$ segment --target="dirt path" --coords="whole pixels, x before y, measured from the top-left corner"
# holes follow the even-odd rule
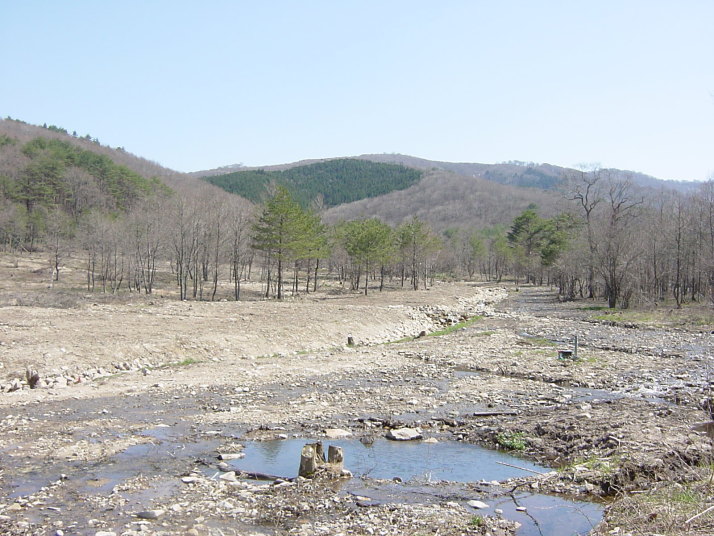
[[[123,305],[85,302],[74,308],[3,307],[0,322],[4,384],[0,399],[0,457],[4,498],[0,506],[0,527],[6,534],[416,534],[415,529],[443,534],[513,534],[515,518],[485,517],[461,500],[393,501],[370,505],[327,480],[262,485],[235,479],[216,457],[217,452],[240,452],[245,441],[324,436],[325,429],[342,429],[367,442],[404,423],[438,440],[518,447],[529,459],[562,469],[558,472],[509,481],[489,489],[471,489],[472,499],[496,497],[518,486],[583,497],[616,496],[670,482],[696,481],[699,465],[709,459],[710,442],[691,426],[709,418],[701,409],[709,395],[711,336],[706,332],[631,328],[595,323],[577,304],[558,304],[550,292],[527,288],[508,296],[504,288],[469,284],[441,284],[426,292],[390,292],[368,296],[326,295],[280,302],[200,303],[141,298]],[[477,314],[484,318],[445,336],[411,338]],[[580,360],[557,360],[557,351],[579,335]],[[38,389],[29,389],[22,380],[28,367],[39,372]],[[705,515],[699,520],[703,531],[712,527]]]

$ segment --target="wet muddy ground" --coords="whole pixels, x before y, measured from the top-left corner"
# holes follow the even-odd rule
[[[708,325],[690,329],[619,325],[598,321],[582,303],[558,303],[550,290],[537,288],[506,289],[490,285],[442,284],[427,292],[389,292],[373,297],[329,296],[289,301],[203,304],[139,298],[134,303],[104,304],[82,303],[70,309],[12,306],[1,307],[2,362],[0,404],[0,531],[5,534],[129,535],[138,534],[545,534],[628,533],[622,517],[609,519],[608,507],[631,495],[673,482],[683,486],[702,479],[702,468],[711,463],[711,440],[692,426],[709,420],[712,338]],[[294,479],[299,459],[292,459],[301,442],[323,439],[331,429],[341,430],[353,479]],[[429,443],[390,444],[384,451],[386,431],[403,426],[418,428]],[[481,446],[514,455],[479,472]],[[413,338],[422,331],[433,333],[458,319],[482,317],[451,334]],[[714,516],[702,515],[681,534],[712,533]],[[268,473],[285,478],[272,482],[243,479],[240,470]],[[576,334],[579,342],[579,360],[558,359],[558,350],[569,349]],[[38,371],[38,388],[30,389],[23,375],[27,365]],[[348,335],[355,339],[355,347],[345,346]],[[414,447],[426,450],[408,456]]]

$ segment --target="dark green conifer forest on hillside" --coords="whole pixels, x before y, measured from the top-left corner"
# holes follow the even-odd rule
[[[406,189],[419,181],[423,175],[421,171],[400,165],[378,163],[354,159],[337,159],[296,167],[281,171],[245,170],[218,176],[204,177],[205,180],[231,193],[237,194],[257,203],[263,201],[269,184],[284,186],[301,205],[306,206],[319,195],[322,195],[325,207],[331,207],[367,198],[380,196],[393,191]]]

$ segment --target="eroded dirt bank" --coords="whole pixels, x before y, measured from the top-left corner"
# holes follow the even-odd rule
[[[704,465],[711,463],[711,440],[691,427],[707,420],[712,342],[707,327],[685,330],[636,328],[598,323],[579,304],[559,304],[546,290],[526,288],[509,294],[504,288],[470,284],[441,284],[426,292],[390,292],[372,296],[325,296],[286,302],[195,303],[142,299],[119,305],[85,303],[70,309],[10,306],[1,308],[0,460],[2,464],[0,528],[8,534],[514,534],[516,518],[483,513],[445,492],[428,501],[367,501],[330,480],[260,483],[236,479],[217,453],[240,453],[246,441],[292,437],[321,438],[327,429],[340,429],[368,443],[401,425],[419,427],[424,437],[506,447],[556,470],[472,488],[471,499],[483,499],[525,489],[611,500],[674,483],[684,487],[701,480]],[[448,335],[410,338],[477,315],[484,317]],[[681,534],[712,533],[714,517],[705,514],[681,529]],[[636,530],[614,508],[599,532]],[[578,334],[580,360],[557,360],[557,349],[569,347],[573,336]],[[38,372],[37,389],[23,384],[27,366]],[[347,337],[354,337],[355,347],[346,347]]]

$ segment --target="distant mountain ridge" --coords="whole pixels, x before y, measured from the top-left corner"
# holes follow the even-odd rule
[[[516,162],[493,164],[439,162],[401,154],[366,154],[354,157],[312,160],[262,167],[239,167],[246,178],[252,176],[261,184],[270,173],[285,173],[290,172],[307,173],[316,166],[348,161],[365,161],[402,166],[421,171],[421,179],[405,188],[385,188],[377,195],[359,195],[350,200],[345,198],[342,203],[326,203],[325,217],[327,222],[375,217],[396,226],[414,216],[428,222],[437,230],[464,227],[482,228],[497,225],[508,225],[514,218],[531,205],[536,205],[543,216],[551,217],[563,210],[563,198],[559,187],[567,176],[582,173],[577,170],[546,164]],[[660,180],[640,173],[617,170],[604,170],[616,177],[629,177],[635,184],[645,188],[657,189],[666,188],[687,191],[697,187],[698,183]],[[230,167],[192,174],[210,175],[208,180],[214,184],[221,180],[221,171]],[[310,186],[311,196],[320,191],[319,181]],[[334,185],[342,180],[338,174],[331,177],[329,182]]]
[[[381,154],[364,154],[359,156],[304,160],[296,162],[275,165],[247,167],[239,164],[203,171],[194,172],[188,175],[196,177],[213,176],[243,170],[257,170],[276,171],[290,169],[338,159],[356,159],[382,163],[397,164],[421,170],[442,170],[469,177],[477,177],[500,184],[528,188],[537,188],[545,190],[556,190],[566,176],[579,173],[579,170],[545,163],[539,163],[515,161],[493,164],[435,161],[413,156],[394,153],[385,153]],[[697,188],[700,183],[696,181],[680,181],[661,179],[639,172],[609,168],[601,170],[610,173],[617,178],[630,178],[634,184],[644,187],[657,189],[666,188],[686,192]]]
[[[433,161],[411,156],[398,154],[365,154],[355,158],[388,163],[398,163],[408,166],[424,169],[441,169],[468,176],[479,177],[502,184],[532,188],[539,188],[547,190],[556,189],[567,175],[580,172],[575,169],[552,165],[516,161],[496,164],[460,163]],[[700,184],[696,181],[677,181],[660,179],[638,172],[609,168],[602,171],[611,172],[616,178],[624,178],[628,177],[636,184],[643,187],[656,188],[669,188],[679,191],[690,191]]]

